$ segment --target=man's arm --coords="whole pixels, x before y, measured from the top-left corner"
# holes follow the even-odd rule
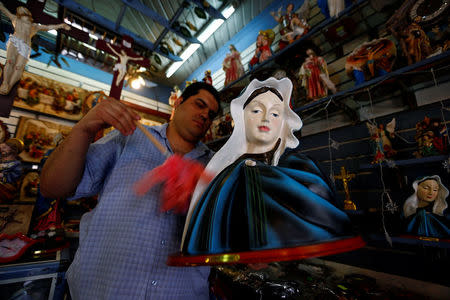
[[[4,5],[1,1],[0,4],[0,11],[2,12],[12,21],[17,17],[9,11]]]
[[[136,127],[135,122],[140,119],[139,115],[119,101],[109,98],[99,103],[84,116],[73,128],[71,132],[61,145],[56,148],[45,163],[41,173],[40,184],[41,192],[43,196],[51,198],[65,197],[74,192],[82,177],[87,153],[89,146],[94,139],[97,132],[106,127],[113,126],[125,135],[129,135],[133,133]]]

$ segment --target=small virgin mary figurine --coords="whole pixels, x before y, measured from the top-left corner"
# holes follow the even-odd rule
[[[302,120],[289,106],[293,83],[287,78],[280,79],[270,78],[262,82],[254,79],[240,96],[231,102],[230,109],[235,125],[233,132],[227,142],[215,155],[206,167],[205,172],[216,177],[209,183],[199,183],[195,189],[186,221],[181,250],[181,254],[169,256],[168,265],[189,265],[235,263],[255,263],[298,259],[347,251],[362,247],[365,243],[358,237],[353,237],[351,225],[348,217],[340,208],[336,201],[334,190],[327,177],[313,161],[304,155],[296,153],[289,155],[283,155],[286,148],[295,148],[299,143],[293,132],[302,127]]]
[[[448,207],[446,200],[449,194],[448,189],[443,185],[439,176],[437,175],[433,175],[424,177],[413,182],[413,187],[416,192],[406,200],[403,207],[403,214],[407,221],[407,226],[406,231],[409,233],[421,236],[441,238],[446,238],[450,237],[450,230],[443,213]]]

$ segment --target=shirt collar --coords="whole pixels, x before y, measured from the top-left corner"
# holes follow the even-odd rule
[[[207,147],[204,143],[200,142],[198,142],[195,147],[195,148],[185,155],[186,158],[195,159],[200,157],[204,155],[208,155],[213,153],[213,151]],[[170,144],[167,138],[167,128],[169,124],[170,123],[166,123],[161,125],[156,126],[152,126],[152,129],[155,131],[164,139],[166,146],[173,155],[173,152],[170,146]]]

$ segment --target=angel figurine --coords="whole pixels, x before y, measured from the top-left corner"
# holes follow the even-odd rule
[[[395,128],[396,124],[395,118],[394,118],[386,125],[386,130],[383,124],[377,126],[373,124],[367,123],[366,124],[371,135],[371,140],[374,146],[374,156],[372,164],[376,163],[380,163],[387,158],[391,158],[398,152],[393,149],[390,138],[394,137]]]
[[[233,131],[227,142],[211,159],[205,170],[209,176],[216,176],[209,182],[199,182],[193,195],[186,221],[181,250],[181,254],[169,257],[168,265],[216,264],[229,263],[252,263],[291,260],[346,251],[360,247],[364,244],[360,238],[353,236],[349,219],[337,201],[329,178],[322,172],[318,165],[306,156],[300,153],[283,154],[286,148],[294,148],[300,143],[294,133],[302,127],[302,119],[289,107],[293,84],[288,78],[276,79],[272,77],[264,81],[253,79],[240,96],[232,101],[230,105],[231,115],[235,123]]]
[[[416,192],[406,200],[403,206],[403,214],[407,222],[406,232],[421,236],[440,238],[446,238],[450,237],[450,230],[448,222],[445,217],[444,212],[448,206],[446,199],[448,197],[449,193],[448,189],[444,186],[438,174],[421,178],[413,182],[413,187]]]

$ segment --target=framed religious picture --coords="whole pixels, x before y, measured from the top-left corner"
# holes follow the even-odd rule
[[[27,234],[29,229],[30,224],[34,207],[34,205],[28,204],[15,204],[13,205],[0,205],[0,234],[13,235],[17,233]]]
[[[88,94],[88,91],[74,86],[37,75],[28,72],[24,72],[19,84],[17,91],[17,96],[14,101],[14,106],[34,111],[46,113],[70,120],[80,120],[83,115],[82,106],[85,98]]]
[[[32,162],[39,163],[47,151],[55,147],[56,147],[56,141],[60,135],[67,136],[72,127],[48,121],[38,120],[26,117],[20,117],[17,129],[16,136],[24,142],[24,150],[19,155],[21,159],[27,162]]]

